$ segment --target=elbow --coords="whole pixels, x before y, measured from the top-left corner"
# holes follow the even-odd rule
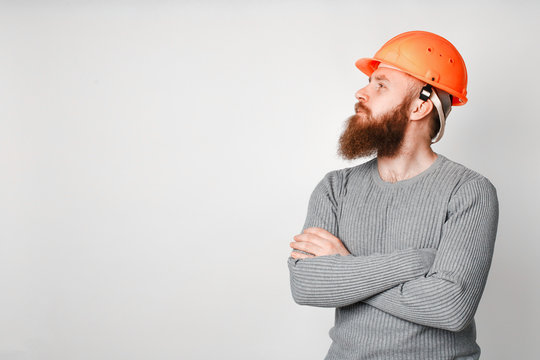
[[[307,298],[301,296],[294,290],[292,290],[292,296],[296,304],[301,305],[310,305],[310,304]]]
[[[297,284],[294,279],[291,279],[291,293],[294,300],[296,304],[301,305],[319,307],[335,307],[337,306],[327,299],[309,291],[309,288],[304,287],[300,284]]]
[[[301,305],[317,307],[326,308],[334,308],[348,305],[351,303],[333,297],[322,294],[309,291],[310,290],[302,287],[303,286],[298,286],[293,282],[291,282],[291,290],[292,296],[296,304]]]
[[[441,319],[440,324],[441,324],[440,328],[453,332],[460,332],[468,328],[471,324],[473,320],[474,316],[474,312],[466,311],[458,311],[447,314],[445,317]]]
[[[291,281],[291,292],[294,302],[299,305],[306,305],[311,306],[315,305],[309,300],[313,299],[307,293],[299,291],[298,287],[297,287],[293,281]]]
[[[296,262],[300,259],[295,259],[289,256],[288,262],[290,273],[290,288],[292,296],[295,302],[299,305],[309,305],[308,296],[300,290],[302,288],[301,284],[298,284],[298,280],[296,274],[296,268],[295,270]]]
[[[295,294],[294,290],[293,292],[293,298],[296,304],[300,305],[316,307],[325,308],[333,308],[343,306],[345,306],[338,303],[334,303],[329,301],[325,299],[318,299],[314,297],[309,297],[305,295],[301,295]]]
[[[450,322],[446,324],[444,325],[446,326],[441,326],[442,329],[447,330],[453,332],[460,332],[466,329],[470,326],[471,320],[463,321],[464,320],[460,321]]]
[[[297,283],[295,278],[291,275],[290,284],[291,293],[294,301],[299,305],[313,305],[312,302],[313,297],[307,292],[305,290],[301,285]]]
[[[331,291],[325,291],[317,284],[318,280],[313,278],[302,267],[298,268],[296,265],[299,259],[293,259],[291,256],[288,261],[290,273],[290,287],[292,296],[295,302],[300,305],[314,306],[317,307],[334,307],[341,306],[340,301],[336,300]]]
[[[439,297],[437,303],[439,328],[453,332],[460,332],[468,328],[473,320],[478,303],[466,289],[464,282],[454,276],[437,274],[440,279],[443,280],[448,290],[445,296]]]

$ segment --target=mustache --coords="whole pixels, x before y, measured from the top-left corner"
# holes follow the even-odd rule
[[[357,102],[354,106],[355,113],[357,113],[361,110],[362,110],[369,115],[371,114],[370,110],[362,103],[361,102]]]

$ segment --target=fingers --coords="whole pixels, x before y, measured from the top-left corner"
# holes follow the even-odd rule
[[[316,243],[312,241],[302,240],[298,240],[294,242],[290,242],[290,246],[291,248],[311,253],[317,255],[319,255],[322,251],[323,250],[321,246],[320,246]]]
[[[311,242],[320,246],[324,243],[328,241],[329,240],[325,238],[313,233],[304,233],[296,235],[293,237],[296,241],[301,242]]]
[[[316,256],[312,255],[310,255],[301,253],[294,251],[291,252],[291,257],[295,258],[296,259],[312,258]]]
[[[304,233],[306,233],[313,234],[331,241],[335,241],[337,238],[332,234],[326,230],[322,228],[316,227],[305,228]]]
[[[344,246],[339,239],[329,232],[324,229],[315,227],[311,227],[304,230],[304,232],[293,237],[295,241],[290,243],[291,248],[309,253],[314,255],[308,255],[293,251],[296,257],[294,258],[302,258],[319,256],[336,253],[340,253],[340,248]]]
[[[339,238],[335,237],[334,235],[322,228],[312,227],[305,229],[303,233],[293,237],[299,244],[297,248],[301,250],[308,249],[304,251],[310,252],[318,256],[336,254],[340,254],[344,256],[349,255],[350,251],[346,247]],[[304,245],[303,243],[307,243],[309,245]]]

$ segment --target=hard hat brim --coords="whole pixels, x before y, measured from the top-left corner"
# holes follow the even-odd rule
[[[358,69],[368,76],[372,76],[371,75],[378,67],[380,63],[380,61],[370,58],[362,58],[357,60],[355,64]]]
[[[381,61],[373,58],[359,58],[355,63],[356,67],[361,71],[368,76],[371,76],[374,71],[378,68]],[[461,96],[451,89],[447,87],[443,86],[439,84],[431,83],[428,79],[420,78],[406,71],[402,70],[401,71],[428,83],[430,83],[434,86],[448,92],[454,96],[453,100],[452,105],[457,106],[464,105],[468,100],[465,96],[461,95]],[[397,66],[397,65],[389,63],[389,65]]]

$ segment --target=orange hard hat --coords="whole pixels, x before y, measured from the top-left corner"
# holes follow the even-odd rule
[[[452,95],[452,105],[457,106],[465,104],[467,100],[467,73],[464,61],[457,49],[446,39],[438,35],[424,31],[410,31],[395,36],[383,45],[377,52],[373,58],[362,58],[356,61],[355,66],[369,77],[376,70],[381,62],[392,66],[436,88],[441,89]]]

